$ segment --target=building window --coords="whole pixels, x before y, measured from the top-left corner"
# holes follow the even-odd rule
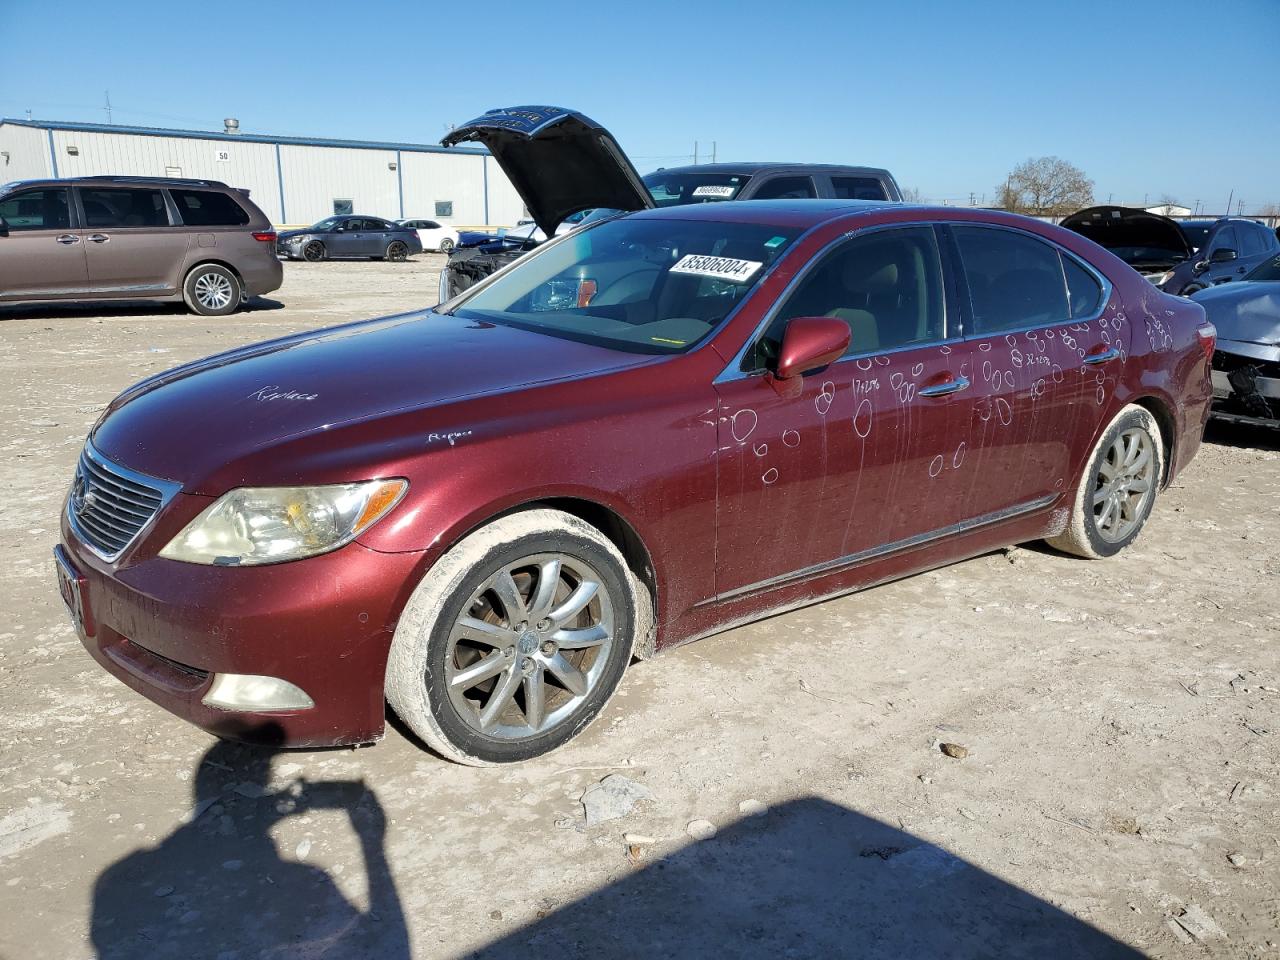
[[[435,217],[453,217],[453,201],[435,201]]]
[[[353,201],[350,199],[333,199],[333,213],[340,216],[353,214]]]

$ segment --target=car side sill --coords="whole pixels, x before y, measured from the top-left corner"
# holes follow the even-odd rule
[[[699,602],[694,607],[699,607],[769,590],[803,580],[836,572],[929,544],[942,539],[970,532],[976,529],[1018,517],[1044,508],[1057,499],[1057,494],[1052,494],[986,514],[964,520],[955,524],[922,533],[739,587]]]

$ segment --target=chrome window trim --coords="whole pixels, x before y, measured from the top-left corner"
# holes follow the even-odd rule
[[[734,355],[726,367],[713,380],[714,385],[761,376],[764,370],[743,370],[742,365],[748,353],[756,344],[798,286],[809,275],[834,247],[858,236],[867,236],[888,230],[921,227],[934,229],[944,221],[905,221],[862,228],[855,227],[833,239],[817,251],[781,292],[762,320]],[[947,300],[946,271],[942,261],[942,242],[937,240],[944,305],[944,338],[887,349],[842,356],[835,363],[867,357],[885,355],[918,349],[924,349],[963,341],[963,336],[949,336],[952,323]],[[796,246],[812,231],[828,224],[824,223],[812,228],[796,240]]]
[[[849,568],[922,547],[935,542],[1028,514],[1049,506],[1058,498],[1059,494],[1051,494],[932,530],[826,561],[729,590],[699,602],[694,607],[735,599],[750,594],[759,593],[808,579],[842,571]]]
[[[69,525],[82,546],[99,558],[109,563],[113,563],[138,541],[182,488],[182,483],[154,477],[125,467],[106,457],[96,450],[91,441],[86,441],[82,454],[106,471],[114,472],[131,482],[156,489],[160,494],[160,504],[148,520],[142,524],[129,540],[115,553],[107,553],[94,546],[89,534],[81,528],[72,509],[69,490],[64,508]],[[78,460],[76,470],[80,470]]]
[[[966,220],[944,222],[953,230],[953,242],[960,257],[959,269],[964,272],[963,256],[959,246],[959,240],[954,235],[955,227],[966,227],[1004,231],[1026,237],[1050,247],[1062,257],[1070,257],[1099,283],[1102,290],[1099,309],[1086,317],[1071,317],[1065,320],[1032,324],[990,332],[966,334],[962,339],[973,341],[996,339],[1007,335],[1090,322],[1099,319],[1105,312],[1114,288],[1109,279],[1096,268],[1078,255],[1050,239],[1023,228],[1009,225]],[[1070,310],[1070,293],[1064,268],[1060,261],[1060,270],[1067,299],[1067,305]],[[965,289],[968,293],[967,273],[965,279]],[[976,326],[976,318],[971,317],[971,322]]]

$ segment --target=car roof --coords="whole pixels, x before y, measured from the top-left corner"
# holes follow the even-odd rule
[[[231,189],[225,182],[215,180],[187,178],[112,175],[99,175],[64,178],[39,178],[17,181],[4,185],[4,189],[28,188],[34,186],[95,185],[199,187],[215,189]]]
[[[885,210],[887,208],[903,208],[909,205],[887,201],[820,199],[774,199],[673,205],[634,212],[628,216],[634,218],[773,224],[806,228],[852,214]]]
[[[888,171],[883,168],[864,166],[808,163],[766,162],[727,162],[723,163],[711,163],[662,168],[652,173],[673,174],[686,174],[701,173],[755,176],[763,173],[794,172],[815,173],[827,172],[838,173],[852,173],[889,176]]]

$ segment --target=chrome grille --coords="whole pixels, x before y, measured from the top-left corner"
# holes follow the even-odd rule
[[[67,508],[69,520],[79,537],[105,559],[115,559],[128,547],[177,489],[177,485],[166,481],[158,481],[113,464],[86,445],[78,463]]]

